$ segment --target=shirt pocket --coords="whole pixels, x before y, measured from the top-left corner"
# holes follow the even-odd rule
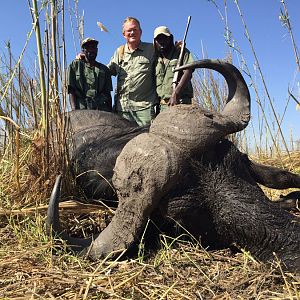
[[[75,68],[74,77],[74,83],[73,83],[77,90],[79,92],[84,94],[85,92],[84,75],[85,74],[81,72],[84,70],[84,69],[80,67],[80,63],[76,69]]]
[[[156,76],[160,76],[164,74],[165,72],[165,66],[163,62],[162,61],[158,61],[156,64],[155,69],[155,74]]]
[[[151,65],[150,60],[145,58],[142,58],[137,61],[137,70],[140,72],[145,73],[149,72],[150,68],[151,70]]]
[[[95,88],[96,78],[94,69],[89,67],[86,67],[85,70],[84,74],[86,83],[89,88]]]

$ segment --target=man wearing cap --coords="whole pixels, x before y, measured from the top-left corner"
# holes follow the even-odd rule
[[[158,105],[158,98],[156,92],[155,70],[156,54],[152,43],[141,42],[142,29],[139,22],[136,18],[128,17],[123,21],[123,35],[127,43],[121,46],[116,50],[109,63],[108,66],[112,75],[117,77],[117,85],[115,91],[115,108],[116,112],[125,118],[136,122],[139,126],[149,125],[155,116],[155,109]]]
[[[81,46],[82,53],[84,54],[83,59],[76,59],[69,65],[67,75],[67,88],[69,95],[71,108],[72,110],[79,109],[92,109],[108,111],[112,111],[112,98],[111,100],[112,82],[110,72],[106,66],[96,61],[98,50],[98,41],[92,38],[87,38],[82,41]]]
[[[154,32],[154,45],[158,55],[158,60],[156,66],[156,88],[160,103],[160,109],[163,110],[170,106],[178,104],[191,104],[193,95],[193,89],[191,81],[193,70],[183,70],[178,83],[174,89],[173,82],[174,73],[173,71],[177,64],[180,53],[180,44],[175,46],[174,43],[173,36],[170,31],[166,26],[158,26]],[[193,62],[192,54],[185,47],[184,51],[183,64],[185,64]]]

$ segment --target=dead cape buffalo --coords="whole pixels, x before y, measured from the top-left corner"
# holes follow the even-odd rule
[[[162,229],[169,228],[173,221],[182,226],[195,237],[215,245],[226,246],[234,244],[251,252],[254,256],[263,261],[272,261],[275,253],[289,270],[300,271],[300,230],[299,219],[268,199],[257,183],[273,188],[283,189],[291,187],[300,188],[300,176],[276,168],[260,165],[251,161],[225,138],[228,134],[243,130],[250,120],[250,95],[246,84],[240,72],[231,64],[218,60],[200,60],[184,68],[207,68],[215,70],[223,75],[228,85],[228,96],[227,103],[221,113],[208,111],[192,105],[178,105],[160,113],[149,128],[139,128],[114,114],[97,111],[74,111],[69,114],[74,148],[71,153],[75,175],[84,174],[78,178],[78,182],[89,197],[109,199],[117,198],[119,203],[112,221],[98,236],[85,239],[74,238],[65,233],[61,228],[59,220],[58,204],[60,196],[61,176],[58,177],[51,196],[48,210],[47,227],[49,231],[65,240],[70,247],[94,259],[104,256],[114,251],[131,248],[139,239],[149,217]]]

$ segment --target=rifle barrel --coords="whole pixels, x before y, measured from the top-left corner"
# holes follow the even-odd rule
[[[188,33],[190,23],[191,19],[191,16],[188,16],[187,24],[186,27],[184,35],[180,52],[178,60],[177,59],[176,69],[182,65],[183,61],[184,51],[186,44],[187,33]],[[175,89],[177,84],[178,84],[179,75],[179,71],[175,71],[174,74],[172,85],[174,90]]]
[[[183,41],[185,42],[189,28],[190,23],[191,19],[191,16],[188,16],[188,19],[185,31]]]

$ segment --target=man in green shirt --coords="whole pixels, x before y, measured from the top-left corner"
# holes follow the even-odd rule
[[[79,109],[92,109],[108,111],[112,111],[112,97],[111,99],[112,84],[110,72],[106,66],[96,61],[98,50],[97,46],[99,42],[91,38],[87,38],[81,43],[82,52],[84,55],[82,59],[76,59],[69,65],[67,75],[67,88],[69,95],[71,108],[72,110]]]
[[[154,45],[158,54],[158,58],[156,66],[156,88],[160,103],[160,109],[163,110],[170,106],[178,104],[192,104],[193,90],[191,80],[193,70],[185,70],[180,74],[179,81],[175,88],[173,84],[174,73],[173,71],[177,64],[180,53],[180,46],[174,45],[173,36],[170,31],[166,26],[158,26],[154,32]],[[184,53],[183,64],[194,62],[192,56],[188,49],[184,49]]]
[[[111,75],[117,76],[117,84],[115,92],[115,108],[116,112],[125,118],[136,122],[139,126],[149,125],[155,116],[155,109],[158,104],[158,98],[156,92],[155,70],[156,54],[152,43],[146,43],[141,41],[142,30],[139,21],[135,18],[131,17],[127,17],[123,24],[123,35],[126,40],[126,44],[118,48],[115,52],[108,65]]]

